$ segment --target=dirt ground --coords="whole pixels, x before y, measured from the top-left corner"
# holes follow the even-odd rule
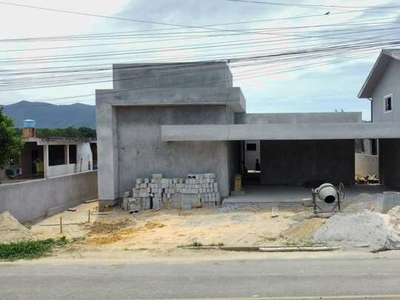
[[[77,240],[69,249],[63,250],[72,253],[93,253],[140,252],[144,255],[183,255],[194,250],[181,249],[180,246],[190,245],[196,242],[205,245],[246,246],[258,246],[281,245],[288,239],[294,238],[303,239],[310,235],[316,229],[315,222],[301,223],[312,214],[308,207],[301,211],[280,211],[278,217],[272,217],[271,210],[262,210],[253,208],[237,211],[224,208],[204,208],[186,211],[171,209],[166,209],[158,211],[144,211],[134,214],[130,214],[117,208],[113,208],[106,212],[98,212],[98,202],[77,206],[75,211],[66,211],[43,220],[33,225],[31,231],[38,239],[55,238],[62,236]],[[62,233],[60,233],[60,216],[63,220]],[[300,224],[301,228],[296,231],[296,224]],[[90,209],[90,223],[87,221]]]

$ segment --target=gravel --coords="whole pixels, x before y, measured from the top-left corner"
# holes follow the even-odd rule
[[[384,218],[381,214],[368,211],[364,211],[356,214],[344,214],[338,213],[331,217],[326,223],[326,224],[316,231],[313,237],[315,240],[327,242],[334,242],[334,243],[349,247],[353,247],[362,244],[368,245],[371,251],[377,251],[385,248],[388,234]]]
[[[364,193],[362,193],[351,199],[347,200],[344,201],[343,206],[343,212],[350,213],[357,213],[367,209],[367,210],[382,213],[383,209],[383,201],[384,197],[382,193],[372,194]]]

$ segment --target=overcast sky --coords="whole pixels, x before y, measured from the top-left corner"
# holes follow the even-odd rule
[[[246,98],[248,112],[303,112],[362,111],[364,119],[369,119],[370,101],[356,97],[382,47],[392,47],[399,33],[398,23],[400,8],[398,1],[371,0],[347,1],[277,1],[179,0],[114,0],[110,1],[80,0],[21,0],[7,1],[3,2],[33,6],[38,8],[0,4],[0,24],[1,28],[0,49],[0,104],[10,104],[23,100],[67,104],[78,102],[94,105],[94,89],[111,88],[111,64],[116,63],[141,62],[200,61],[216,59],[231,59],[230,65],[234,78],[234,85],[241,87]],[[294,54],[287,56],[287,52],[309,50],[307,54]],[[264,56],[273,54],[278,56],[256,60],[253,56]]]

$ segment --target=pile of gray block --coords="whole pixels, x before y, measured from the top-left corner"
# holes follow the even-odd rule
[[[189,209],[219,205],[220,201],[220,196],[217,182],[214,173],[206,173],[204,174],[188,174],[186,178],[163,178],[162,174],[153,174],[151,178],[138,178],[132,192],[128,191],[124,195],[122,203],[122,209],[129,211],[149,210],[147,209],[159,210],[162,208],[174,208],[187,210]]]

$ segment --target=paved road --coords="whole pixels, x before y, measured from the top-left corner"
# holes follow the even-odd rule
[[[0,264],[0,299],[135,299],[180,298],[245,299],[255,297],[262,299],[320,299],[320,296],[336,296],[322,299],[400,299],[400,258],[392,258],[380,259],[373,258],[369,259],[324,259],[249,260],[187,263],[153,264],[81,265],[17,264]]]

